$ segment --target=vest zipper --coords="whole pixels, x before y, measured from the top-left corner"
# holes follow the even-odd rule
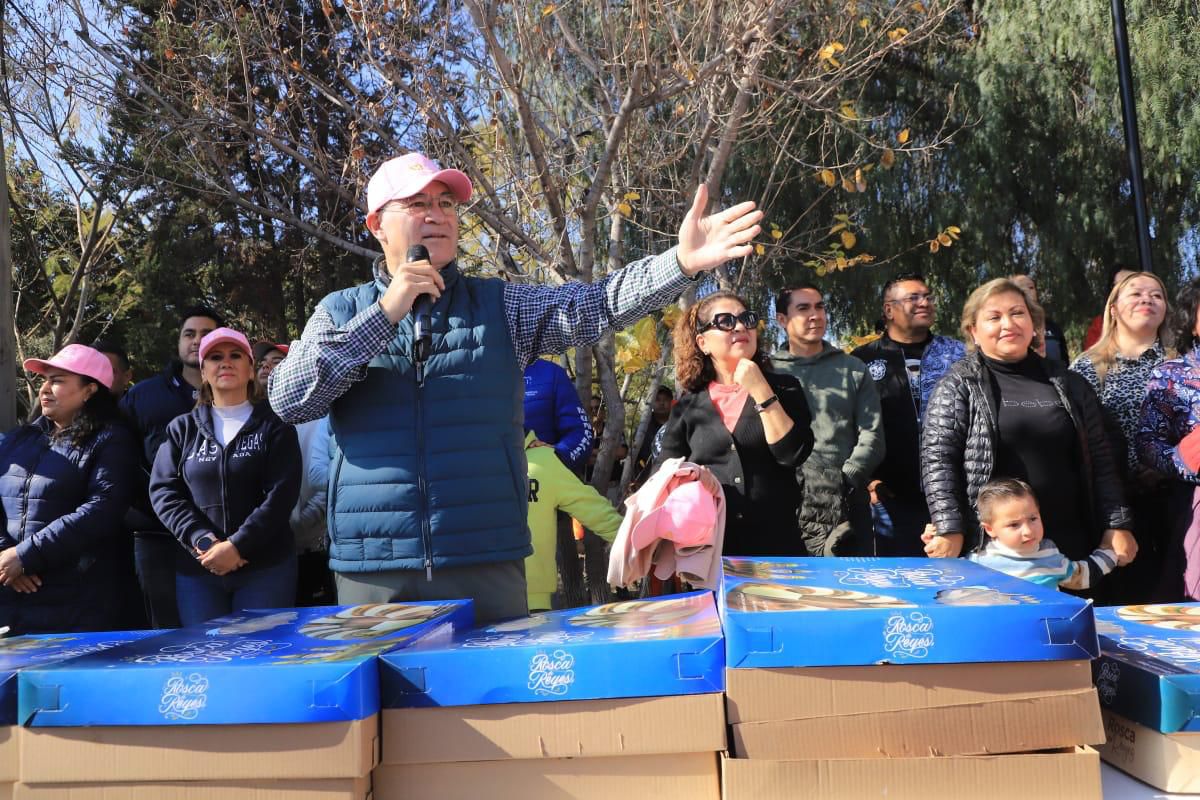
[[[417,472],[422,538],[424,553],[424,563],[427,581],[431,582],[433,565],[432,552],[432,538],[428,507],[428,501],[425,471],[424,446],[424,418],[421,398],[422,378],[414,370],[414,404],[416,417],[417,453]]]

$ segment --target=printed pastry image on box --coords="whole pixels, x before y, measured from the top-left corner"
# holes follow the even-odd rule
[[[467,631],[458,631],[449,640],[426,640],[381,656],[383,706],[388,708],[520,703],[712,693],[723,691],[725,656],[719,618],[710,592],[702,592],[548,612],[531,617]]]
[[[1093,667],[1101,705],[1121,716],[1163,733],[1200,732],[1200,602],[1096,608],[1095,613],[1102,654]]]
[[[897,664],[1039,661],[1095,658],[1098,648],[1092,608],[1085,600],[1021,580],[961,559],[887,558],[725,558],[719,600],[730,668],[843,666]]]
[[[109,632],[31,635],[0,639],[0,725],[16,724],[18,716],[18,673],[24,669],[39,667],[105,650],[130,642],[157,635],[161,631],[132,631],[128,632]]]
[[[35,727],[112,726],[170,726],[273,723],[337,722],[364,719],[379,711],[378,653],[472,625],[473,615],[469,600],[248,611],[121,645],[65,662],[20,671],[18,720]]]

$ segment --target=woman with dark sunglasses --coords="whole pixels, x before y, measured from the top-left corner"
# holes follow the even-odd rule
[[[658,462],[677,456],[707,468],[723,488],[726,504],[724,554],[742,556],[807,555],[797,524],[797,510],[801,496],[795,473],[814,447],[809,410],[799,382],[789,376],[767,372],[758,345],[758,317],[737,294],[719,291],[702,299],[681,317],[674,330],[677,382],[684,392],[666,424]]]

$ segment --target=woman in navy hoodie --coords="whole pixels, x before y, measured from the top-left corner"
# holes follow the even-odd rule
[[[289,519],[300,489],[301,458],[295,428],[281,421],[258,395],[250,346],[244,335],[228,328],[219,328],[204,336],[199,349],[202,383],[196,408],[172,421],[155,458],[150,485],[151,502],[158,517],[183,546],[177,557],[177,597],[182,624],[191,625],[247,608],[292,607],[295,598],[297,562]]]
[[[38,393],[41,417],[0,437],[0,625],[7,625],[11,634],[75,632],[112,629],[117,623],[119,591],[122,523],[137,465],[137,442],[120,421],[117,405],[109,389],[114,376],[107,356],[89,347],[73,343],[48,360],[25,360],[24,369],[45,376]]]

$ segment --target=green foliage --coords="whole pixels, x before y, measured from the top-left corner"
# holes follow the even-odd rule
[[[989,278],[1012,273],[1032,273],[1051,314],[1067,329],[1075,353],[1087,322],[1101,307],[1111,266],[1136,263],[1136,247],[1108,3],[1097,0],[1074,0],[1048,5],[1030,0],[995,0],[949,18],[945,45],[891,61],[865,85],[859,109],[879,129],[912,131],[908,148],[897,142],[893,169],[873,171],[869,193],[838,193],[817,179],[793,183],[793,193],[770,216],[782,225],[815,202],[820,210],[812,230],[827,230],[845,213],[858,234],[858,248],[879,255],[877,263],[823,277],[840,331],[866,332],[879,312],[879,289],[888,277],[902,271],[922,271],[939,291],[942,330],[954,332],[961,303],[970,289]],[[1200,163],[1200,100],[1193,89],[1200,80],[1200,37],[1195,2],[1147,3],[1129,3],[1129,24],[1154,245],[1155,269],[1172,289],[1196,272],[1197,167]],[[961,240],[932,254],[930,243],[950,226],[961,228]],[[794,262],[784,265],[775,281],[814,274],[809,267]],[[957,128],[951,141],[939,149],[918,149]]]

